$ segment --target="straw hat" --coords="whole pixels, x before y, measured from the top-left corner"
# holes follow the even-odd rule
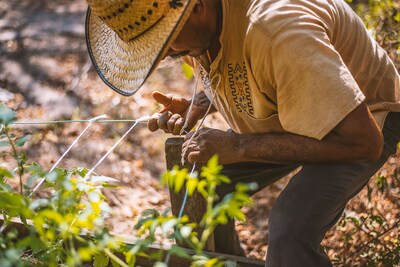
[[[89,6],[86,21],[86,39],[90,57],[101,79],[111,88],[122,95],[129,96],[136,92],[155,68],[157,64],[167,53],[171,44],[178,35],[198,0],[87,0]]]

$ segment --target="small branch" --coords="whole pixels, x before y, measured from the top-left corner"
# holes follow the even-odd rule
[[[105,254],[111,259],[117,263],[121,266],[124,267],[130,267],[119,258],[108,249],[106,249],[108,248],[104,249]]]
[[[18,168],[19,182],[20,194],[23,195],[23,185],[22,178],[24,171],[22,162],[19,158],[15,145],[8,133],[8,129],[6,128],[5,128],[4,132],[12,148],[14,157],[17,162]]]
[[[397,226],[400,224],[400,218],[399,220],[392,225],[392,226],[381,233],[374,238],[365,243],[355,251],[352,253],[351,253],[350,257],[352,257],[356,254],[357,254],[364,248],[369,244],[374,241],[379,239],[379,238],[392,230]]]

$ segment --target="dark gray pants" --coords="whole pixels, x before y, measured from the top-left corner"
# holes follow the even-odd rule
[[[311,164],[303,165],[298,173],[293,177],[277,199],[270,214],[269,223],[269,231],[268,250],[266,266],[271,267],[293,267],[332,266],[330,260],[321,248],[320,244],[326,233],[339,219],[346,204],[352,198],[366,185],[371,177],[378,171],[391,155],[395,153],[400,138],[400,113],[390,113],[387,118],[383,130],[385,142],[383,154],[377,162],[371,162],[340,164]],[[223,195],[231,191],[234,185],[239,182],[257,182],[260,189],[273,183],[297,168],[299,166],[292,166],[252,163],[242,163],[224,166],[223,174],[227,175],[232,181],[232,185],[220,189],[219,194]],[[226,232],[232,230],[233,224],[217,229],[215,234],[217,249],[226,247],[226,242],[234,242],[234,240],[227,240]],[[237,253],[237,250],[224,249],[220,252]]]

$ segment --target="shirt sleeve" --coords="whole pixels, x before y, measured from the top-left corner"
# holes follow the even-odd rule
[[[278,112],[280,121],[285,131],[321,140],[327,134],[355,108],[364,101],[365,97],[339,54],[333,46],[329,37],[324,28],[316,20],[299,18],[287,23],[271,36],[271,51],[272,73],[276,88]]]

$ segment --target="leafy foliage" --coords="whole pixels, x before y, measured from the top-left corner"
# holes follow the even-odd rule
[[[391,203],[394,215],[399,208],[398,201],[398,193],[399,180],[397,170],[391,175],[383,172],[378,174],[375,179],[374,183],[370,183],[367,187],[366,193],[359,196],[366,198],[357,200],[358,208],[353,210],[346,210],[335,229],[335,243],[324,248],[331,254],[334,246],[334,251],[333,255],[335,265],[342,266],[397,266],[400,260],[400,239],[399,232],[400,220],[396,219],[389,219],[382,211],[383,201]],[[394,62],[398,70],[400,69],[400,25],[400,0],[384,0],[380,1],[374,0],[347,0],[362,19],[372,35],[377,41],[387,52]]]
[[[190,175],[186,169],[180,170],[176,167],[171,171],[164,174],[163,181],[177,192],[186,186],[190,195],[197,191],[207,200],[207,211],[199,225],[191,222],[187,216],[179,218],[169,215],[166,211],[162,214],[153,209],[144,211],[136,226],[141,238],[133,247],[127,245],[109,233],[104,222],[104,215],[112,212],[102,191],[106,187],[115,187],[116,180],[102,176],[87,176],[88,170],[84,168],[76,168],[71,171],[58,168],[49,173],[36,163],[28,163],[23,153],[18,150],[30,137],[17,138],[12,135],[9,126],[16,118],[15,113],[3,105],[0,105],[0,119],[1,127],[0,140],[17,162],[17,168],[11,171],[0,166],[0,208],[2,224],[0,228],[0,266],[81,266],[86,262],[92,262],[94,266],[101,267],[111,265],[116,266],[135,266],[137,256],[146,257],[156,261],[155,266],[160,267],[167,266],[168,262],[163,260],[163,252],[147,253],[148,247],[156,241],[159,234],[185,242],[196,252],[192,256],[187,250],[177,245],[172,246],[168,254],[188,259],[194,266],[223,266],[224,262],[221,258],[209,258],[203,251],[205,244],[217,225],[222,224],[233,218],[244,220],[245,216],[241,208],[252,203],[246,192],[255,185],[238,185],[236,191],[217,203],[216,186],[230,182],[228,178],[219,174],[221,168],[215,155],[202,170],[200,179],[196,174]],[[48,197],[42,197],[31,191],[32,185],[44,177],[45,181],[43,185],[48,193]],[[19,190],[14,190],[7,181],[16,176],[20,177]],[[200,226],[204,229],[200,237],[194,230]]]
[[[365,0],[361,1],[353,0],[347,0],[362,19],[367,28],[369,29],[372,35],[377,41],[388,53],[394,62],[398,70],[400,69],[400,37],[398,33],[400,32],[400,0]]]
[[[186,169],[180,170],[175,166],[172,171],[166,172],[162,177],[163,184],[168,184],[175,192],[179,192],[185,185],[189,196],[192,196],[196,192],[200,193],[206,201],[207,205],[206,211],[199,225],[190,221],[186,215],[179,218],[165,215],[160,216],[153,210],[147,211],[137,225],[140,235],[153,242],[157,227],[161,229],[162,234],[166,235],[179,241],[185,241],[195,253],[192,257],[192,267],[201,266],[224,266],[224,260],[217,258],[208,258],[203,251],[207,241],[217,226],[225,224],[231,219],[245,220],[245,216],[241,208],[246,205],[252,205],[252,201],[247,193],[250,189],[254,190],[257,185],[253,184],[237,184],[236,191],[226,196],[220,201],[215,189],[220,185],[230,183],[230,180],[225,176],[220,174],[222,166],[218,165],[218,158],[215,154],[209,161],[207,165],[202,168],[201,177],[199,178],[196,173],[190,175]],[[169,254],[186,258],[190,257],[185,250],[174,244]],[[193,230],[199,227],[202,229],[200,236]]]

